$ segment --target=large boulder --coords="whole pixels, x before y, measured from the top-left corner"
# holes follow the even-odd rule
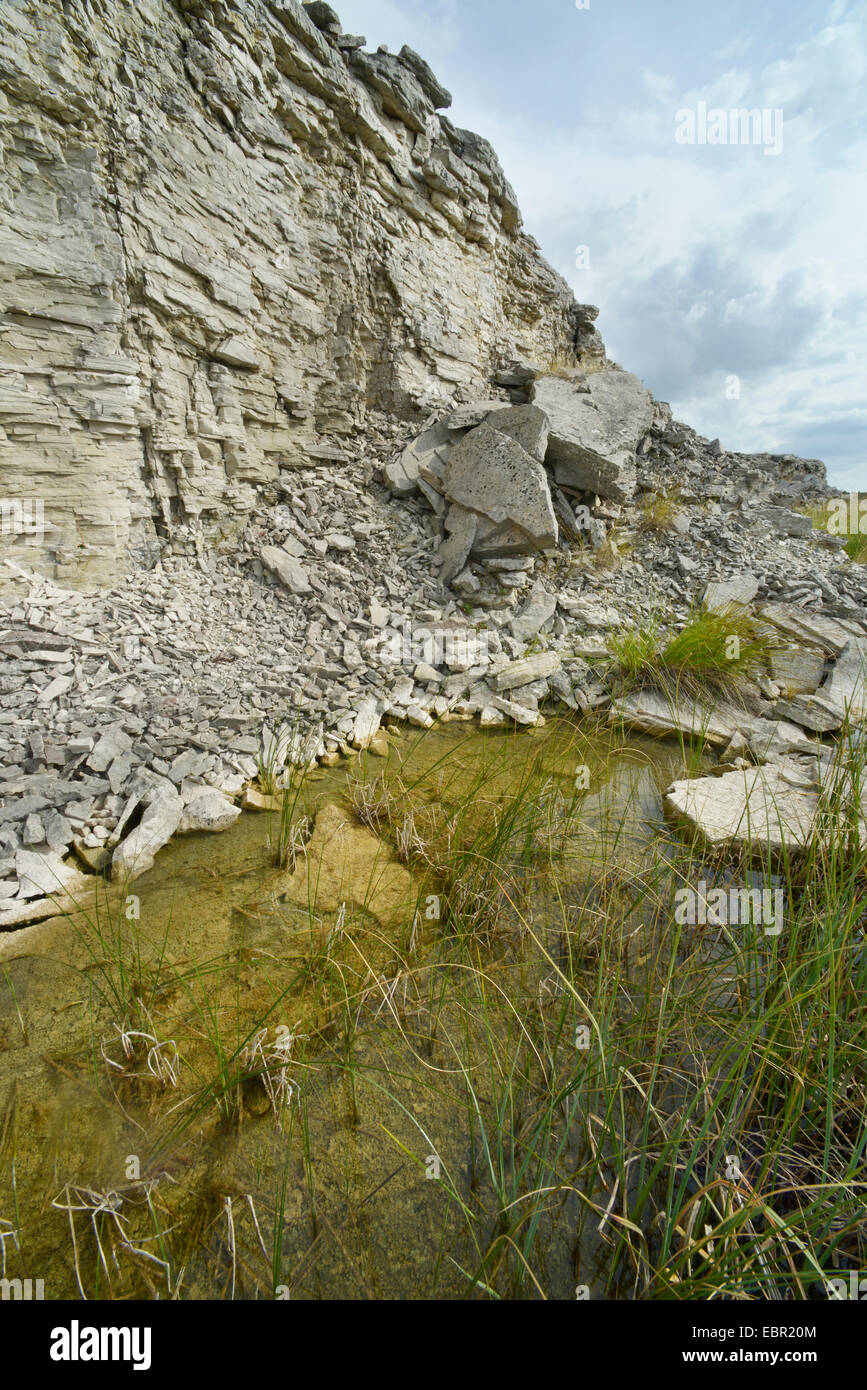
[[[486,517],[497,526],[505,524],[519,528],[526,537],[526,549],[545,549],[557,544],[558,528],[544,466],[526,451],[516,439],[496,428],[483,423],[465,436],[450,453],[443,489],[449,500]]]
[[[654,398],[635,376],[618,369],[597,372],[543,377],[536,382],[533,391],[533,403],[547,414],[551,423],[546,462],[554,469],[557,483],[621,502],[628,501],[634,493],[636,484],[635,451],[652,424]]]
[[[491,414],[486,421],[491,427],[513,438],[529,454],[540,463],[545,460],[549,436],[550,423],[546,414],[535,405],[518,405]]]

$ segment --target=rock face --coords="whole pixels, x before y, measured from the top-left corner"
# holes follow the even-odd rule
[[[522,230],[515,197],[489,144],[438,113],[451,100],[418,54],[363,53],[363,41],[344,37],[329,5],[304,8],[292,0],[145,0],[135,5],[92,6],[77,0],[5,4],[0,32],[0,118],[5,212],[0,237],[0,464],[6,498],[44,506],[44,519],[13,548],[32,567],[66,584],[96,586],[157,555],[157,540],[180,521],[235,528],[255,506],[255,487],[360,430],[370,406],[411,418],[467,389],[487,388],[500,360],[601,355],[593,309],[580,306]]]
[[[621,502],[629,500],[636,489],[635,453],[654,419],[652,394],[632,375],[619,369],[593,373],[575,373],[544,377],[535,384],[532,401],[549,416],[550,426],[547,461],[553,467],[557,483]]]
[[[623,685],[610,664],[609,632],[656,623],[679,631],[701,597],[717,612],[748,604],[775,650],[749,689],[749,710],[644,692],[615,702],[612,718],[655,734],[702,739],[743,773],[748,759],[775,764],[780,794],[821,795],[830,749],[821,736],[867,714],[867,571],[793,508],[830,499],[821,463],[788,455],[730,454],[681,422],[627,373],[606,363],[592,320],[522,234],[513,195],[488,144],[439,116],[450,98],[418,54],[367,53],[322,0],[144,0],[136,7],[71,0],[14,0],[0,25],[0,472],[0,656],[0,929],[52,913],[51,889],[87,890],[80,863],[121,881],[146,871],[173,834],[228,829],[241,806],[280,810],[274,794],[297,770],[331,766],[353,750],[387,757],[392,720],[427,730],[438,720],[536,728],[553,700],[580,714],[606,710]],[[745,798],[734,781],[723,838]],[[723,811],[718,777],[708,792],[708,817]],[[7,544],[15,513],[29,530]]]

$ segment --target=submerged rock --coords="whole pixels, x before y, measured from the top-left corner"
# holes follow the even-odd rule
[[[61,856],[49,850],[33,851],[21,849],[16,856],[15,866],[18,879],[17,894],[0,900],[0,931],[42,920],[61,912],[74,911],[93,890],[93,878],[61,860]]]
[[[285,891],[286,900],[300,907],[306,913],[336,913],[342,906],[372,914],[384,927],[411,922],[418,892],[410,872],[398,862],[393,850],[367,827],[359,824],[353,815],[334,804],[327,804],[317,813],[313,832],[302,860],[288,879]]]

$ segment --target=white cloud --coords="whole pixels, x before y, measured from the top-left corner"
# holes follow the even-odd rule
[[[757,449],[789,448],[825,423],[831,469],[855,469],[867,488],[867,456],[857,430],[863,426],[864,358],[867,351],[865,236],[867,221],[867,136],[859,119],[867,73],[867,4],[843,11],[789,53],[755,69],[728,65],[702,85],[678,91],[670,74],[645,67],[632,104],[578,128],[544,134],[518,117],[477,108],[473,115],[500,153],[517,190],[530,228],[581,299],[601,305],[600,328],[625,365],[638,372],[659,394],[673,393],[675,409],[704,432],[725,434],[731,447]],[[783,107],[785,146],[779,158],[767,159],[756,147],[678,147],[673,138],[675,111],[703,100],[710,107]],[[739,403],[724,399],[724,381],[731,372],[741,376],[745,386]],[[590,270],[574,269],[574,246],[590,247]]]
[[[694,6],[694,0],[661,0],[651,14],[616,15],[598,8],[576,16],[559,0],[538,0],[531,16],[519,0],[459,5],[448,0],[337,0],[344,26],[397,49],[405,41],[424,54],[455,93],[454,120],[490,138],[519,197],[526,222],[547,257],[569,280],[580,299],[601,306],[599,325],[611,352],[703,432],[745,449],[808,448],[841,475],[854,469],[867,490],[863,372],[867,343],[867,268],[864,251],[867,216],[867,133],[863,94],[867,86],[867,0],[837,0],[795,15],[787,0],[769,0],[756,11],[748,0],[733,0],[731,16]],[[703,101],[710,107],[783,108],[783,151],[774,159],[749,146],[680,146],[674,140],[675,112]],[[726,400],[723,382],[733,372],[743,379],[741,400]],[[590,247],[590,269],[575,268],[575,248]]]

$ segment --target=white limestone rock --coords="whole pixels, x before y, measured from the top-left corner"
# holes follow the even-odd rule
[[[167,779],[152,775],[142,788],[141,799],[146,803],[141,820],[116,848],[112,857],[111,877],[115,881],[130,882],[153,868],[156,855],[178,830],[184,811],[183,800],[174,785]]]
[[[544,549],[557,544],[558,529],[544,468],[513,439],[484,423],[466,435],[450,454],[445,477],[444,492],[449,499],[465,508],[482,514],[497,526],[504,523],[525,533],[524,550]]]
[[[676,782],[666,792],[664,802],[666,813],[670,818],[686,824],[711,847],[750,846],[777,854],[806,847],[813,835],[818,808],[816,792],[791,786],[777,765],[727,772],[721,776],[700,778]]]
[[[630,373],[613,369],[591,373],[577,373],[542,377],[534,383],[532,400],[550,419],[550,432],[546,462],[553,467],[557,483],[586,491],[619,502],[628,501],[636,490],[635,455],[638,445],[650,427],[653,417],[653,400],[650,392]]]
[[[263,564],[292,594],[303,595],[312,592],[306,567],[280,547],[272,546],[264,546],[260,553]]]
[[[240,809],[217,790],[204,788],[184,806],[178,830],[182,834],[201,832],[219,833],[228,829],[236,822],[241,813]]]
[[[654,690],[645,690],[612,702],[611,718],[622,720],[627,726],[655,736],[684,735],[702,740],[713,746],[726,747],[737,732],[749,731],[760,721],[733,706],[720,703],[712,708],[682,695],[676,697]]]

